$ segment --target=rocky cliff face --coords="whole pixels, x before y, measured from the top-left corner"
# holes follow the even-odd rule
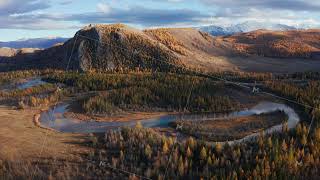
[[[164,45],[152,39],[143,32],[133,29],[123,25],[98,25],[91,27],[86,27],[78,32],[73,39],[74,41],[69,43],[75,43],[75,49],[71,56],[72,56],[71,60],[74,66],[78,66],[81,70],[86,71],[91,69],[108,70],[126,68],[166,68],[164,62],[177,63],[178,59],[176,55],[172,52]]]

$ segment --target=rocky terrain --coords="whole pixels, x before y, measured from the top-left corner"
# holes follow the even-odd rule
[[[271,31],[261,30],[229,36],[215,37],[195,29],[189,28],[170,28],[139,30],[120,24],[113,25],[102,25],[88,26],[77,32],[75,36],[66,42],[58,44],[50,48],[42,50],[31,51],[31,53],[21,53],[22,51],[5,49],[0,52],[0,70],[5,71],[15,69],[27,69],[32,68],[41,69],[46,68],[69,69],[75,69],[80,71],[126,69],[144,69],[166,70],[173,69],[174,65],[181,67],[183,66],[210,71],[240,71],[273,72],[277,73],[315,70],[320,68],[319,53],[319,48],[320,30]],[[314,59],[311,61],[306,61],[306,59]]]

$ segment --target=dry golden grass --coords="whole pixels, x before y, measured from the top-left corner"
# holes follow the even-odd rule
[[[233,44],[235,49],[239,52],[247,54],[252,54],[265,56],[270,57],[291,57],[312,58],[316,53],[320,53],[320,30],[290,31],[279,32],[275,31],[258,30],[252,32],[234,35],[229,37],[225,37],[224,40]]]
[[[182,42],[181,42],[177,39],[171,34],[170,33],[167,28],[160,28],[162,29],[157,29],[145,30],[144,32],[151,35],[157,40],[168,47],[170,49],[173,51],[178,53],[182,55],[187,55],[187,52]]]
[[[8,159],[17,160],[15,159],[34,160],[40,158],[49,158],[53,157],[71,160],[77,159],[76,152],[83,152],[85,148],[71,142],[84,142],[80,139],[85,138],[85,135],[67,134],[58,133],[41,129],[35,126],[34,121],[34,115],[39,112],[36,110],[13,110],[7,107],[3,106],[0,109],[0,159]]]

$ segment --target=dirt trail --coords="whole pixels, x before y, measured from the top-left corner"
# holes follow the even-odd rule
[[[57,159],[71,161],[80,161],[79,155],[89,150],[81,144],[87,140],[87,135],[72,134],[60,133],[39,128],[34,125],[33,121],[34,115],[39,111],[33,110],[15,110],[5,106],[0,106],[0,158],[14,160],[30,160],[32,161],[42,159]]]

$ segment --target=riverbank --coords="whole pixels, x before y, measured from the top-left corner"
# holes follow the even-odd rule
[[[145,119],[151,119],[158,118],[163,116],[170,115],[178,114],[179,113],[169,112],[126,112],[119,115],[105,116],[92,116],[80,113],[69,112],[65,112],[63,115],[67,118],[72,119],[76,119],[82,121],[88,121],[107,122],[124,122],[137,121]]]
[[[264,130],[280,124],[285,123],[288,117],[283,111],[274,111],[276,112],[264,113],[260,114],[234,118],[220,119],[214,119],[197,122],[198,121],[178,121],[171,124],[174,127],[182,127],[178,130],[185,134],[201,139],[208,141],[213,141],[218,142],[238,140],[243,138],[254,133],[260,132]]]

